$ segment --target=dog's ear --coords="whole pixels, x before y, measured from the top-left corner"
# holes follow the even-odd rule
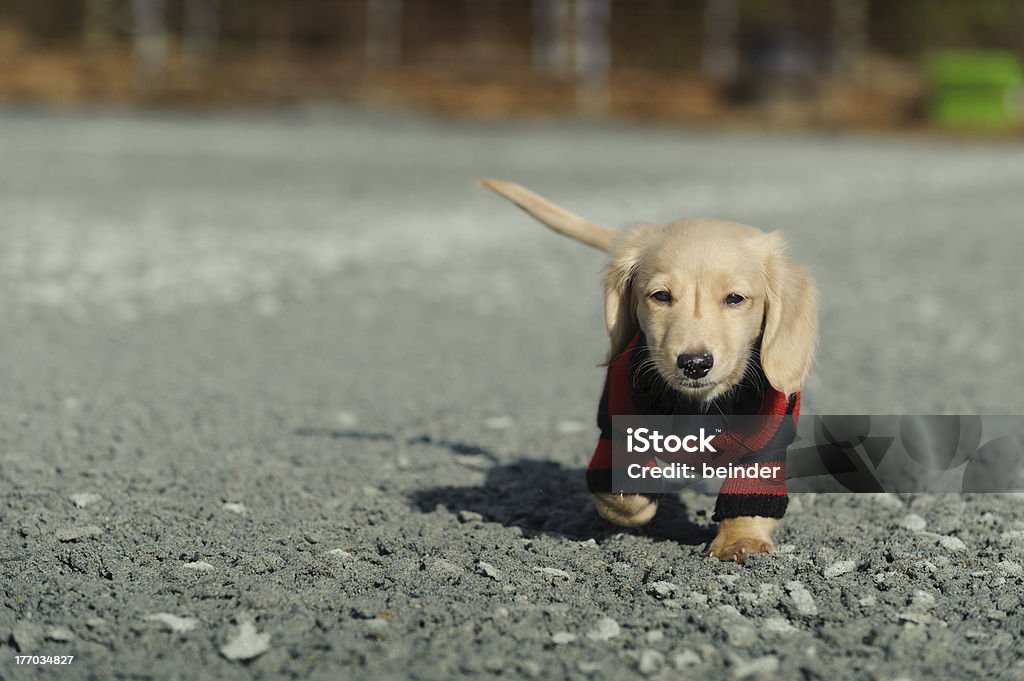
[[[620,355],[639,330],[635,307],[636,303],[633,293],[633,279],[638,270],[644,252],[643,241],[653,227],[645,225],[636,225],[626,232],[618,243],[612,250],[612,257],[607,267],[605,282],[605,323],[610,342],[609,365]]]
[[[784,240],[778,231],[763,235],[764,257],[763,264],[766,289],[766,304],[761,352],[761,362],[766,378],[775,389],[788,395],[801,389],[810,370],[817,341],[818,320],[817,315],[818,294],[809,270],[794,264],[788,257]]]

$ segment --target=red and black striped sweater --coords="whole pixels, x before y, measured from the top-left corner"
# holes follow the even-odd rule
[[[785,469],[786,448],[794,439],[800,404],[800,394],[785,395],[773,389],[763,374],[757,356],[751,363],[752,369],[729,396],[715,401],[712,405],[696,403],[670,388],[656,371],[644,370],[648,347],[639,333],[609,366],[597,418],[600,438],[587,470],[587,483],[591,492],[612,492],[612,416],[635,415],[703,415],[713,408],[714,414],[780,416],[785,418],[767,419],[756,430],[739,433],[727,431],[716,437],[716,444],[724,441],[731,442],[736,464],[780,466],[778,478],[728,478],[722,483],[713,517],[714,521],[743,516],[783,517],[788,503]]]

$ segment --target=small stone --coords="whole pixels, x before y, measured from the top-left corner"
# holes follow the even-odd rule
[[[664,632],[660,630],[652,630],[647,632],[645,636],[645,640],[650,644],[654,644],[659,643],[664,640],[665,636]]]
[[[477,566],[479,572],[484,575],[496,581],[502,581],[502,576],[499,570],[494,566],[489,563],[482,561],[478,561]]]
[[[84,508],[102,500],[102,496],[96,493],[78,493],[70,495],[70,499],[74,505],[79,508]]]
[[[587,429],[587,425],[579,421],[569,420],[561,421],[556,425],[556,433],[563,435],[568,435],[582,432]]]
[[[326,552],[326,555],[345,559],[353,557],[353,554],[340,548],[335,548]]]
[[[877,601],[876,597],[869,595],[859,599],[858,603],[863,607],[867,608],[871,608],[877,606]]]
[[[546,575],[559,578],[569,582],[572,578],[568,572],[558,569],[549,567],[534,567],[533,570]]]
[[[508,430],[514,426],[514,420],[508,416],[500,416],[496,417],[491,417],[484,420],[484,425],[487,429],[494,430]]]
[[[790,623],[787,619],[780,617],[773,617],[765,620],[762,626],[764,630],[772,633],[783,634],[789,634],[797,631],[797,628]]]
[[[542,674],[543,670],[540,664],[533,660],[523,660],[518,663],[518,670],[530,678],[537,678]]]
[[[722,604],[717,607],[716,611],[725,617],[739,618],[743,617],[742,613],[734,606],[730,604]]]
[[[269,650],[270,644],[270,635],[258,633],[253,622],[249,620],[243,620],[238,626],[233,637],[220,649],[221,654],[230,661],[243,661],[255,658]]]
[[[1012,561],[1004,560],[996,564],[996,569],[1005,576],[1010,577],[1019,577],[1024,576],[1024,567],[1019,563]]]
[[[54,627],[49,629],[46,635],[50,640],[61,642],[68,642],[74,640],[75,636],[71,630],[65,627]]]
[[[648,593],[655,596],[656,598],[664,600],[673,596],[680,590],[679,586],[673,583],[666,581],[657,581],[649,584],[647,588]]]
[[[913,532],[923,532],[927,526],[927,523],[925,519],[919,515],[912,513],[903,517],[898,525]]]
[[[182,567],[186,569],[203,572],[212,571],[215,569],[213,565],[204,561],[195,561],[193,562],[185,563]]]
[[[938,541],[939,545],[949,551],[958,552],[967,550],[966,544],[958,538],[953,536],[942,536]]]
[[[224,503],[223,508],[224,510],[238,514],[246,514],[248,510],[244,503]]]
[[[761,675],[768,676],[774,674],[778,669],[779,665],[779,661],[777,657],[769,655],[746,662],[737,663],[734,669],[733,674],[734,679],[745,679],[752,676]]]
[[[162,624],[171,631],[178,633],[183,633],[193,630],[199,623],[198,619],[190,617],[180,617],[170,613],[162,612],[145,616],[143,619],[156,622]]]
[[[364,621],[364,624],[367,630],[373,633],[378,633],[382,632],[388,628],[389,624],[386,619],[379,617],[375,617]]]
[[[640,652],[638,668],[641,673],[647,675],[653,674],[659,671],[664,666],[664,655],[658,651],[650,649],[645,649]]]
[[[595,539],[591,538],[585,541],[579,542],[578,545],[583,548],[599,548],[599,546]]]
[[[874,575],[873,578],[876,584],[882,585],[893,581],[898,578],[900,573],[893,571],[882,571]]]
[[[814,616],[818,614],[818,609],[813,597],[804,585],[798,581],[794,580],[786,583],[786,589],[790,596],[797,611],[803,615]]]
[[[727,586],[731,586],[736,583],[740,579],[739,575],[731,574],[721,574],[716,577],[721,581]]]
[[[759,586],[759,601],[765,604],[773,605],[779,602],[782,597],[782,590],[778,585],[770,583],[761,583]]]
[[[701,658],[697,653],[690,649],[686,649],[678,653],[673,656],[673,665],[676,670],[682,671],[701,664]]]
[[[103,619],[98,617],[92,617],[85,621],[86,626],[92,629],[97,629],[105,626],[107,622]]]
[[[336,415],[336,421],[339,426],[343,428],[353,428],[357,426],[359,422],[358,416],[354,413],[350,411],[339,411]]]
[[[455,459],[455,463],[474,470],[485,471],[491,468],[493,463],[489,458],[483,455],[473,454],[460,455]]]
[[[477,522],[482,521],[484,518],[482,514],[473,511],[463,510],[458,513],[458,518],[461,523]]]
[[[756,644],[758,638],[756,630],[752,627],[745,625],[731,625],[726,628],[727,637],[731,645],[738,648],[748,648]]]
[[[936,600],[934,595],[929,592],[921,590],[916,590],[911,600],[911,606],[919,610],[927,610],[934,607]]]
[[[621,631],[619,624],[612,618],[605,617],[598,621],[594,629],[587,633],[587,638],[596,641],[608,641],[618,636]]]
[[[56,536],[57,540],[64,543],[77,541],[98,536],[103,534],[103,529],[95,525],[87,525],[68,528],[63,528],[56,531]]]
[[[834,563],[823,570],[823,576],[828,579],[834,578],[854,571],[858,564],[852,560],[847,560]]]
[[[427,570],[432,574],[441,577],[448,577],[460,575],[463,573],[462,567],[446,559],[440,558],[432,562]]]
[[[571,643],[577,640],[577,635],[564,631],[560,632],[557,632],[552,635],[552,642],[558,645],[563,645]]]

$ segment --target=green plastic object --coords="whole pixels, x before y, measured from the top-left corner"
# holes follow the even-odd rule
[[[942,127],[964,130],[1011,130],[1021,122],[1019,103],[1024,74],[1019,60],[1013,53],[999,52],[943,52],[929,58],[927,71],[930,93],[929,109],[932,119]]]

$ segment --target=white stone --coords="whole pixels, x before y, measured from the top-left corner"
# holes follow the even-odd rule
[[[790,596],[794,605],[799,613],[805,615],[813,616],[818,614],[818,609],[813,597],[802,582],[794,580],[786,583],[786,589]]]
[[[102,496],[96,493],[78,493],[70,495],[70,498],[74,505],[79,508],[84,508],[102,500]]]
[[[856,569],[857,563],[852,560],[847,560],[836,562],[824,569],[823,574],[824,577],[830,579],[852,572]]]
[[[556,568],[546,567],[534,567],[533,570],[546,575],[560,578],[566,581],[571,580],[571,576],[568,572]]]
[[[247,620],[240,623],[234,635],[220,650],[221,654],[227,659],[235,661],[242,661],[255,658],[269,650],[270,644],[270,635],[258,633],[253,622]]]
[[[938,542],[938,544],[947,550],[957,552],[968,550],[966,544],[959,538],[952,536],[941,536]]]
[[[477,566],[480,573],[496,581],[502,581],[502,576],[500,571],[494,566],[489,563],[482,561],[478,561]]]
[[[618,623],[612,618],[605,617],[598,621],[594,629],[587,633],[587,638],[597,641],[608,641],[620,635],[621,629]]]
[[[645,649],[640,652],[638,668],[641,673],[647,675],[653,674],[660,670],[664,664],[664,655],[658,651],[649,649]]]
[[[916,532],[923,532],[927,526],[926,520],[918,514],[911,513],[903,517],[899,523],[901,527]]]
[[[181,617],[170,613],[162,612],[145,616],[143,619],[156,622],[162,624],[171,631],[178,633],[184,633],[195,629],[199,623],[198,619],[190,617]]]

